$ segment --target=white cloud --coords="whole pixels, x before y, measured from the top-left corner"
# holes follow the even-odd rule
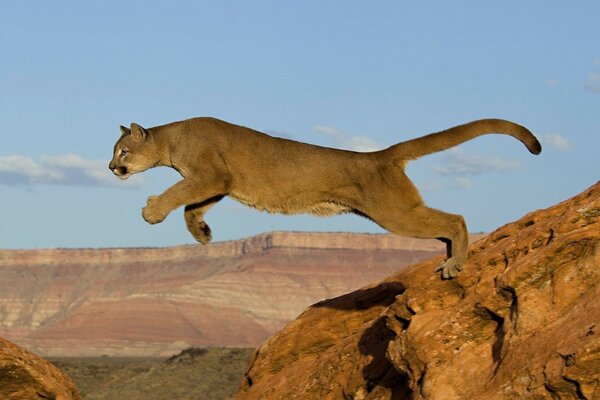
[[[338,135],[340,134],[338,130],[337,129],[333,127],[327,126],[318,125],[317,127],[316,125],[314,129],[317,133],[321,133],[329,135]]]
[[[517,160],[507,159],[501,159],[493,156],[489,156],[467,153],[460,149],[452,149],[446,152],[444,162],[444,166],[435,167],[434,171],[439,174],[446,175],[455,175],[459,176],[466,175],[475,175],[490,171],[499,172],[505,172],[517,169],[520,165]]]
[[[473,187],[472,182],[468,179],[462,176],[459,176],[452,179],[446,180],[442,183],[436,180],[430,180],[419,186],[422,191],[426,192],[430,192],[443,190],[458,189],[469,189]]]
[[[468,153],[459,148],[454,148],[445,152],[443,161],[441,165],[433,167],[433,171],[437,174],[444,176],[443,183],[434,180],[426,183],[423,189],[426,191],[433,191],[453,189],[469,189],[473,187],[472,181],[466,177],[469,175],[476,175],[489,172],[506,172],[518,169],[520,165],[517,160],[507,159],[503,159],[493,156]]]
[[[592,73],[588,78],[588,79],[585,85],[586,89],[587,89],[592,92],[596,93],[600,93],[600,74],[598,73]]]
[[[267,130],[264,132],[272,136],[282,138],[294,140],[294,136],[284,131],[274,130]]]
[[[471,181],[465,177],[459,176],[460,177],[455,177],[454,180],[455,185],[459,188],[465,189],[469,189],[472,188],[473,185]]]
[[[426,192],[430,192],[447,189],[447,185],[445,185],[439,182],[434,180],[430,180],[421,185],[419,185],[421,190]]]
[[[547,134],[542,137],[542,141],[544,144],[559,150],[564,150],[570,147],[571,145],[569,141],[558,133],[553,133],[551,134]]]
[[[37,161],[30,157],[21,155],[10,155],[0,156],[0,184],[13,186],[22,185],[55,185],[78,186],[117,186],[121,182],[109,170],[107,161],[87,160],[75,154],[65,154],[67,155],[43,156]],[[138,186],[141,182],[140,177],[133,177],[131,184]]]
[[[384,147],[372,139],[366,136],[359,136],[345,135],[338,131],[336,128],[328,126],[315,126],[314,130],[318,133],[323,134],[329,137],[335,147],[348,150],[363,152],[368,152],[380,150]]]

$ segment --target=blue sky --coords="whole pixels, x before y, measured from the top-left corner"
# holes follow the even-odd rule
[[[180,178],[172,169],[155,169],[122,183],[106,169],[120,126],[134,121],[148,127],[196,116],[213,116],[276,135],[317,144],[359,150],[382,147],[479,118],[496,117],[509,119],[529,127],[543,141],[543,154],[533,157],[519,142],[504,136],[484,136],[457,148],[412,162],[407,169],[429,206],[464,215],[471,231],[490,231],[529,212],[564,200],[597,182],[600,173],[600,1],[441,2],[267,1],[172,2],[138,1],[3,1],[0,16],[0,248],[161,246],[195,243],[185,228],[181,210],[176,210],[161,225],[149,226],[140,218],[147,195],[158,194]],[[271,230],[300,230],[381,232],[375,224],[354,215],[329,218],[265,215],[226,199],[210,211],[206,216],[215,240],[229,240]]]

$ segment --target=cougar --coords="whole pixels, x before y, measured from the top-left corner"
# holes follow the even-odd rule
[[[405,174],[406,163],[422,156],[449,148],[484,134],[495,133],[510,135],[521,141],[532,154],[539,154],[542,146],[528,129],[512,122],[498,119],[479,120],[393,145],[383,150],[363,153],[324,147],[276,137],[216,119],[207,117],[190,119],[147,129],[135,123],[128,128],[121,126],[122,134],[115,145],[109,169],[121,179],[157,166],[166,166],[176,169],[183,179],[158,196],[150,196],[142,212],[143,218],[152,225],[163,221],[170,212],[184,205],[184,216],[188,229],[195,239],[204,244],[211,240],[211,230],[204,220],[204,214],[224,196],[228,196],[248,206],[273,213],[293,214],[306,213],[323,216],[345,213],[352,213],[368,218],[393,234],[423,238],[437,238],[447,244],[447,258],[435,271],[441,271],[443,279],[455,277],[467,259],[468,239],[464,217],[427,207],[413,184]]]

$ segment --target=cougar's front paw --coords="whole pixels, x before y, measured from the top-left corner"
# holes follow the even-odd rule
[[[166,217],[168,213],[164,212],[160,207],[160,200],[159,196],[149,196],[147,200],[147,204],[142,210],[142,215],[145,221],[151,224],[161,223]]]

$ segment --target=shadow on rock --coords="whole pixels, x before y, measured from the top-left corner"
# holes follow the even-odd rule
[[[382,306],[386,307],[392,304],[397,296],[403,293],[405,289],[404,285],[399,282],[385,282],[373,287],[358,290],[354,292],[332,299],[325,300],[315,304],[313,307],[323,307],[347,310],[363,310],[368,309],[374,306]]]
[[[368,394],[366,398],[378,398],[405,399],[410,397],[412,392],[409,387],[407,377],[397,371],[391,362],[387,359],[386,354],[389,343],[396,337],[395,333],[386,326],[386,316],[382,316],[377,319],[365,330],[358,343],[361,354],[371,361],[362,368],[362,376],[365,382]],[[405,286],[399,282],[384,282],[376,286],[359,290],[336,298],[317,303],[314,307],[322,307],[346,310],[365,310],[375,306],[386,307],[394,303],[396,297],[405,292]],[[383,391],[390,393],[390,394],[384,395]]]
[[[371,362],[363,367],[362,375],[367,385],[367,390],[370,391],[378,387],[387,388],[391,391],[391,400],[410,398],[412,392],[409,387],[407,377],[397,371],[391,362],[386,358],[386,351],[391,340],[395,338],[395,333],[386,326],[386,317],[381,317],[374,322],[364,333],[359,340],[359,348],[362,355],[367,356],[371,356]]]

